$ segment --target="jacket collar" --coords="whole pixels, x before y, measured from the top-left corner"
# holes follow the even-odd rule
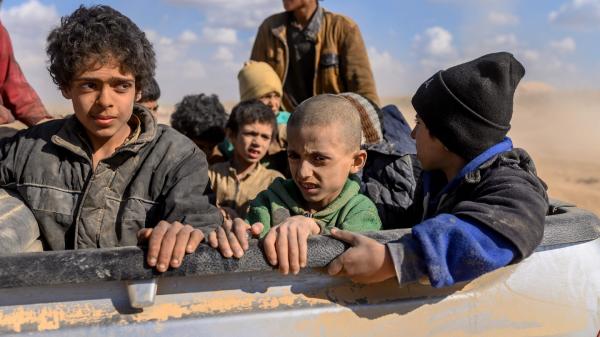
[[[303,32],[309,39],[313,41],[317,41],[317,37],[319,33],[323,20],[325,12],[324,8],[320,6],[318,7],[310,20],[308,24],[304,29]],[[275,24],[271,29],[272,34],[277,37],[285,41],[286,39],[287,25],[295,20],[292,12],[285,12]]]
[[[59,131],[51,137],[51,141],[56,145],[66,149],[84,158],[91,158],[92,150],[86,135],[84,128],[74,115],[69,116],[71,117],[67,117],[65,122]],[[139,121],[139,134],[137,138],[118,148],[116,152],[123,151],[137,153],[144,146],[156,137],[157,129],[157,123],[155,118],[150,111],[143,107],[138,105],[134,105],[132,119],[136,117]]]
[[[481,180],[480,170],[490,166],[498,154],[512,150],[513,148],[512,140],[506,136],[501,142],[489,148],[465,165],[459,172],[441,191],[438,195],[443,195],[445,194],[457,186],[464,180],[470,183],[477,183]],[[431,192],[434,187],[431,185],[434,172],[423,172],[423,186],[426,193]]]

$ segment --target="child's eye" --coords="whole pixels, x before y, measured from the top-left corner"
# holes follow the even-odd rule
[[[129,90],[132,86],[132,84],[130,83],[121,83],[116,86],[116,90],[119,92],[125,92]]]
[[[95,83],[91,82],[84,82],[80,84],[81,89],[88,91],[96,89],[96,87]]]
[[[288,153],[288,158],[294,160],[299,158],[299,156],[295,153]]]

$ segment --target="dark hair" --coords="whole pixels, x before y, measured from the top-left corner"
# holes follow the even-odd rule
[[[201,94],[197,95],[187,95],[176,106],[175,112],[171,116],[171,126],[189,138],[195,140],[201,140],[219,143],[223,141],[225,137],[225,133],[224,129],[226,121],[226,114],[223,106],[220,102],[217,95],[210,95]]]
[[[108,6],[92,6],[88,8],[81,6],[70,15],[62,17],[60,26],[52,30],[47,39],[47,46],[46,51],[49,58],[49,65],[48,69],[54,82],[59,88],[64,89],[68,87],[75,76],[87,67],[95,65],[97,62],[104,65],[113,60],[117,61],[122,71],[131,72],[135,78],[137,91],[143,89],[154,75],[156,63],[154,50],[143,32],[130,19],[119,12]]]
[[[271,108],[258,100],[249,100],[241,102],[234,107],[227,123],[225,127],[235,134],[237,134],[240,128],[244,125],[255,123],[257,122],[267,124],[271,124],[273,128],[272,139],[276,138],[277,132],[276,118]]]
[[[160,88],[155,78],[151,78],[147,83],[147,85],[143,88],[142,88],[140,100],[139,98],[138,103],[141,103],[153,101],[157,101],[160,97],[161,93]]]

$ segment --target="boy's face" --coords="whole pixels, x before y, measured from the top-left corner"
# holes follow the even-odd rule
[[[271,143],[273,131],[273,125],[266,123],[254,122],[256,123],[246,124],[241,126],[236,134],[230,134],[230,140],[234,147],[234,155],[238,161],[248,164],[258,163],[266,154]]]
[[[136,96],[135,81],[134,75],[130,73],[123,73],[116,62],[110,62],[104,65],[91,67],[76,75],[73,79],[69,87],[62,90],[63,94],[67,99],[71,99],[75,115],[83,126],[94,147],[98,144],[104,144],[108,142],[114,142],[120,145],[129,136],[130,130],[128,122],[131,117]]]
[[[260,97],[259,100],[264,104],[270,107],[275,114],[278,114],[280,110],[281,104],[281,99],[280,95],[276,92],[271,92]]]
[[[137,103],[142,106],[143,106],[149,110],[154,116],[157,116],[159,106],[158,101],[145,101],[147,102],[143,102]]]
[[[417,156],[424,170],[428,171],[444,169],[443,168],[450,153],[439,139],[431,135],[427,127],[418,115],[415,120],[416,124],[411,133],[411,137],[416,140]]]
[[[288,157],[291,175],[311,210],[318,211],[323,209],[333,201],[341,192],[349,175],[356,173],[362,168],[366,160],[366,152],[362,150],[351,151],[342,138],[341,133],[336,127],[328,126],[300,127],[288,128]]]

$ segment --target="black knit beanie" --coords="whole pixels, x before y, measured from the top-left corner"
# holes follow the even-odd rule
[[[485,55],[469,62],[458,65],[437,73],[421,85],[411,100],[416,111],[432,134],[437,138],[451,151],[469,161],[503,139],[509,130],[513,109],[513,99],[516,86],[525,73],[524,66],[509,53],[504,52]]]

